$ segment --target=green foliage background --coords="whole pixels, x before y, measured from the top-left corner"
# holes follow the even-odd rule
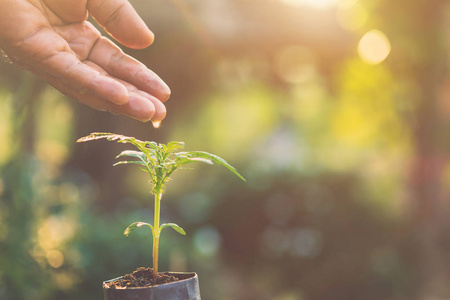
[[[143,229],[125,239],[123,231],[129,223],[153,218],[152,198],[145,174],[131,167],[112,168],[115,155],[126,148],[112,143],[75,144],[75,140],[92,132],[113,132],[163,143],[173,140],[185,141],[187,150],[202,150],[222,156],[248,180],[247,184],[232,176],[223,168],[198,167],[177,173],[169,184],[162,205],[162,220],[174,221],[186,230],[187,237],[168,230],[160,245],[160,270],[194,271],[199,274],[202,298],[214,300],[324,300],[377,300],[446,299],[450,297],[450,222],[449,213],[450,180],[449,139],[450,93],[448,77],[449,5],[444,0],[360,0],[324,1],[335,4],[321,9],[300,0],[293,6],[286,1],[261,0],[195,1],[136,0],[132,2],[157,37],[151,48],[138,51],[123,49],[156,71],[172,88],[172,98],[167,102],[168,114],[160,129],[122,117],[98,112],[71,101],[32,76],[4,62],[0,67],[0,299],[39,300],[102,299],[101,282],[131,272],[138,267],[151,265],[151,240]],[[356,53],[360,37],[373,28],[384,31],[393,48],[386,60],[374,66],[365,62]]]

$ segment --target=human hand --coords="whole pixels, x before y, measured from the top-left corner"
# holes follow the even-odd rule
[[[143,121],[151,120],[157,128],[167,113],[163,103],[170,97],[170,89],[157,75],[135,59],[123,53],[120,48],[100,33],[87,19],[89,13],[115,39],[127,47],[138,49],[148,47],[153,41],[153,34],[138,15],[127,0],[0,0],[0,47],[13,63],[37,75],[66,95],[94,108],[128,116]]]

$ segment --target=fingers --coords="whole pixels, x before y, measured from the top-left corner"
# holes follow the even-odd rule
[[[155,107],[152,102],[136,93],[130,91],[129,100],[125,105],[116,105],[95,95],[76,89],[64,82],[58,79],[45,74],[36,74],[39,76],[64,94],[81,103],[89,106],[97,110],[103,111],[107,111],[114,114],[120,114],[145,122],[151,120],[155,115]]]
[[[170,89],[157,75],[140,62],[125,54],[114,44],[107,38],[102,37],[96,42],[89,55],[88,59],[94,62],[100,66],[112,76],[119,78],[132,84],[138,88],[154,96],[161,101],[166,101],[170,96]]]
[[[103,75],[81,62],[72,54],[65,52],[60,52],[46,59],[41,69],[51,75],[72,86],[76,89],[85,93],[89,92],[99,97],[117,104],[122,105],[128,102],[128,92],[124,86],[111,78]]]
[[[96,21],[112,36],[122,44],[128,47],[138,49],[147,47],[154,41],[154,35],[148,28],[131,5],[127,0],[87,0],[87,6],[88,10]]]
[[[99,73],[99,72],[84,64],[76,57],[65,40],[49,28],[43,28],[31,36],[27,37],[17,50],[19,54],[19,62],[25,66],[29,66],[53,77],[58,78],[77,89],[81,91],[89,92],[99,97],[117,104],[125,104],[128,100],[128,92],[126,88],[115,80]]]
[[[140,91],[135,87],[129,83],[123,82],[117,79],[111,79],[121,83],[128,90],[129,96],[129,101],[123,105],[117,105],[88,92],[85,90],[80,90],[72,86],[59,78],[56,78],[49,75],[32,69],[31,71],[35,74],[40,77],[60,91],[71,98],[76,100],[81,103],[101,111],[107,111],[116,114],[121,114],[138,120],[144,122],[151,120],[153,124],[157,124],[159,125],[166,115],[166,109],[163,103],[147,93]],[[104,76],[107,73],[94,63],[87,61],[86,65]]]
[[[145,92],[140,90],[133,85],[119,79],[115,79],[120,82],[128,89],[130,96],[135,98],[134,102],[130,100],[130,105],[124,107],[126,110],[126,114],[130,116],[130,112],[133,111],[134,112],[132,117],[138,119],[142,121],[147,121],[151,119],[154,124],[159,124],[165,118],[166,114],[166,109],[163,103],[153,96]],[[85,63],[96,70],[105,75],[108,76],[106,72],[101,67],[94,63],[90,61],[86,61]],[[149,110],[142,112],[139,111],[139,107],[144,105],[148,105],[154,108],[151,115],[148,114]],[[139,113],[141,117],[136,117]],[[145,98],[146,103],[142,102]],[[120,107],[116,107],[116,109],[120,109]]]
[[[142,90],[154,96],[162,101],[166,101],[170,96],[170,89],[157,75],[141,63],[122,52],[123,51],[107,38],[102,38],[100,33],[89,21],[76,24],[72,24],[65,26],[55,26],[54,28],[58,34],[66,40],[71,48],[80,60],[89,60],[94,62],[105,70],[111,75],[130,83]]]

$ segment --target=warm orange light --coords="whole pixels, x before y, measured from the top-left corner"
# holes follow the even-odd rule
[[[300,7],[305,6],[309,6],[314,8],[323,9],[329,8],[335,6],[341,0],[280,0],[283,2],[290,5]]]
[[[361,59],[365,62],[371,64],[378,64],[385,60],[389,54],[391,50],[391,46],[389,40],[384,33],[378,30],[371,30],[364,35],[361,39],[358,45],[358,53]]]

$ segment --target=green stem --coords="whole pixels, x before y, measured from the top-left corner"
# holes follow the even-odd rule
[[[162,195],[161,188],[162,187],[160,187],[155,190],[154,211],[154,220],[153,247],[153,276],[155,280],[158,274],[158,263],[159,245],[160,231],[161,233],[160,224],[160,204]]]

